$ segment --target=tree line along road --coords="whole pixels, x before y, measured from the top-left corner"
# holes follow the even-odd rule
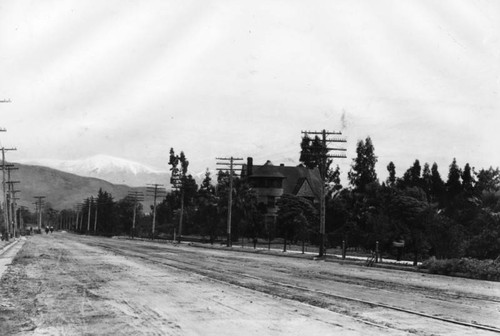
[[[355,265],[221,249],[97,237],[58,232],[53,234],[31,236],[10,251],[17,254],[2,276],[0,284],[0,335],[305,335],[492,335],[500,333],[500,283],[367,267]]]

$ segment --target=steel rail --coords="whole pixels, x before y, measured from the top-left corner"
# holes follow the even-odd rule
[[[291,289],[298,290],[307,293],[312,293],[319,294],[333,298],[359,303],[371,306],[383,308],[431,319],[466,327],[488,331],[500,334],[500,329],[489,326],[459,321],[449,318],[436,316],[416,311],[380,303],[326,292],[319,290],[312,290],[304,287],[258,277],[242,272],[232,275],[236,280],[231,281],[227,278],[228,274],[221,276],[220,270],[205,268],[201,269],[199,264],[184,261],[180,261],[164,255],[158,256],[153,256],[142,251],[133,251],[125,249],[125,247],[111,247],[106,244],[92,243],[101,246],[105,248],[114,250],[126,255],[139,257],[155,263],[184,271],[192,272],[220,282],[235,285],[260,292],[264,292],[241,282],[237,279],[243,277],[250,279],[256,280],[277,286],[284,287]],[[360,320],[360,321],[381,327],[386,326],[382,324],[376,324],[370,321]],[[165,259],[175,263],[176,265],[166,262]],[[315,307],[323,308],[320,305]],[[188,268],[186,265],[193,266]],[[142,245],[140,247],[148,247]],[[308,303],[310,305],[315,305]]]

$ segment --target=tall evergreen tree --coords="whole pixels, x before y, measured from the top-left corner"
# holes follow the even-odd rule
[[[439,203],[442,207],[444,199],[445,195],[445,186],[444,182],[441,177],[439,172],[437,163],[434,162],[431,168],[431,201],[435,202],[439,202]]]
[[[425,163],[424,166],[422,174],[421,185],[422,189],[426,192],[429,202],[433,198],[431,197],[432,191],[431,193],[432,187],[432,174],[428,163]]]
[[[396,168],[393,162],[392,161],[388,164],[387,168],[389,175],[386,182],[387,182],[387,185],[391,187],[395,186],[396,180]]]
[[[446,185],[447,190],[448,202],[452,200],[461,193],[463,189],[462,186],[460,179],[461,179],[462,172],[460,168],[458,166],[455,158],[454,158],[449,168],[448,179]]]
[[[461,176],[462,180],[462,188],[468,195],[472,194],[475,182],[472,174],[472,170],[469,164],[470,163],[466,163]]]
[[[405,173],[403,177],[403,187],[420,187],[421,185],[421,168],[420,163],[418,159],[416,159],[413,164]]]
[[[348,177],[352,186],[357,190],[363,192],[368,184],[378,181],[375,166],[378,159],[375,155],[371,138],[367,137],[365,141],[361,140],[357,142],[357,157],[353,161],[350,172],[348,173]]]

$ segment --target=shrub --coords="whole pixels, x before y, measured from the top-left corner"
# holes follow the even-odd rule
[[[427,269],[431,274],[454,275],[459,274],[470,278],[487,280],[500,281],[500,258],[493,260],[480,260],[471,258],[451,259],[447,259],[439,260],[433,257],[424,262],[419,268]]]

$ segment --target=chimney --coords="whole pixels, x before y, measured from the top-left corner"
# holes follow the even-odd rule
[[[247,157],[247,176],[252,176],[253,174],[253,158],[251,157]]]
[[[284,167],[285,166],[284,163],[280,163],[280,167]]]

